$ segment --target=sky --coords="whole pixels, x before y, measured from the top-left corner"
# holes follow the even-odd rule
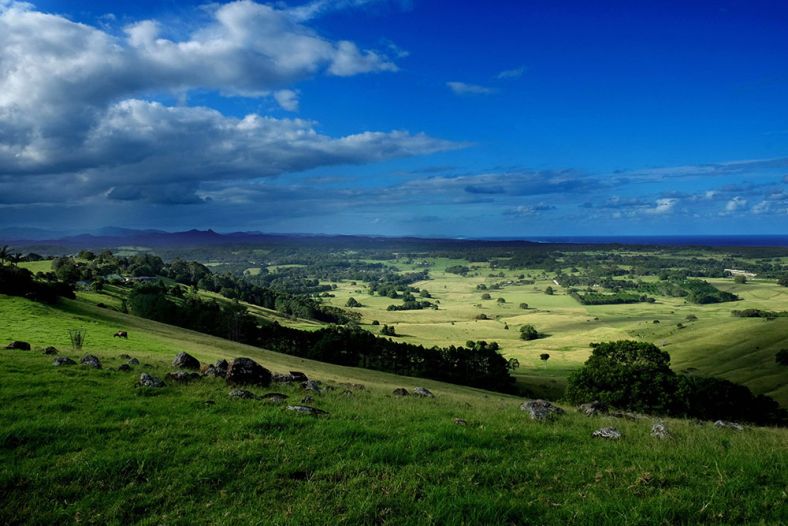
[[[0,226],[82,231],[105,227],[348,234],[486,237],[612,235],[787,234],[788,225],[788,3],[781,0],[614,1],[524,0],[515,1],[345,0],[195,2],[175,1],[0,0]]]

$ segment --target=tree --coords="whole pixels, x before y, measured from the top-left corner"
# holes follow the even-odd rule
[[[520,327],[520,335],[521,339],[528,341],[538,339],[540,335],[533,325],[527,324]]]
[[[545,294],[549,295],[553,295],[554,293],[554,289],[551,287],[553,286],[547,286],[545,290]]]
[[[544,353],[540,354],[540,359],[543,361],[547,361],[550,357],[551,356],[547,353]]]
[[[745,284],[747,283],[747,279],[746,276],[740,274],[735,276],[734,277],[734,282],[738,284]]]
[[[350,297],[347,302],[345,306],[351,308],[355,308],[362,307],[362,304],[352,297]]]
[[[8,245],[3,245],[5,246],[0,247],[0,263],[4,263],[7,261],[10,254]]]
[[[505,298],[501,297],[500,296],[497,300],[497,303],[500,304],[505,304],[506,302]]]
[[[528,303],[520,303],[519,306],[520,309],[527,310],[529,307]]]
[[[663,414],[675,409],[675,395],[677,387],[677,378],[669,366],[671,356],[651,343],[626,340],[592,344],[592,354],[581,369],[570,375],[567,396],[574,404],[598,400],[611,406],[638,411]]]
[[[481,299],[484,300],[489,300],[491,299],[491,295],[489,293],[485,293],[481,295]]]
[[[784,287],[788,287],[788,274],[784,274],[778,279],[777,283],[782,286]]]
[[[520,363],[518,359],[514,358],[510,358],[507,363],[507,366],[511,371],[520,367]]]

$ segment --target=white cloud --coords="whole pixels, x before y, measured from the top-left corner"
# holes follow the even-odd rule
[[[739,196],[735,196],[726,203],[724,210],[724,214],[730,214],[746,206],[747,204],[747,200]]]
[[[284,90],[280,90],[274,93],[274,97],[278,104],[284,109],[288,111],[294,112],[298,111],[299,103],[298,99],[298,95],[296,91],[286,89]]]
[[[495,89],[479,85],[472,84],[456,81],[448,81],[446,84],[449,89],[457,95],[478,94],[491,94],[496,92]]]
[[[507,79],[511,79],[520,78],[525,72],[525,68],[526,67],[522,66],[517,68],[506,70],[499,72],[495,77],[500,80]]]
[[[654,208],[646,209],[645,212],[650,214],[659,215],[667,214],[673,211],[678,199],[674,198],[661,198],[656,200],[656,205]]]
[[[296,119],[274,119],[255,114],[238,119],[205,107],[170,107],[144,98],[168,92],[185,101],[190,90],[208,90],[229,96],[272,97],[284,110],[298,110],[298,94],[289,85],[319,73],[341,76],[396,70],[396,66],[380,53],[359,49],[352,41],[329,41],[281,10],[247,0],[209,6],[210,21],[180,40],[166,37],[157,21],[142,21],[127,27],[121,37],[59,16],[35,11],[31,6],[0,0],[0,189],[2,203],[39,201],[71,196],[106,195],[115,199],[173,199],[181,192],[189,202],[201,182],[269,176],[327,165],[372,162],[402,156],[422,154],[457,147],[449,142],[402,131],[361,133],[335,138],[317,133],[313,122]],[[19,177],[32,177],[41,191],[33,195]],[[67,184],[69,192],[56,192]]]

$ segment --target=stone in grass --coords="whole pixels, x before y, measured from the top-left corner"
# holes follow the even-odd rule
[[[392,394],[395,396],[401,397],[405,397],[410,395],[407,389],[403,388],[395,388]]]
[[[593,401],[591,402],[582,404],[578,407],[578,411],[588,416],[594,416],[602,414],[606,414],[608,410],[606,404],[599,401]]]
[[[138,385],[142,387],[157,388],[161,388],[165,386],[163,381],[147,373],[142,373],[139,378]]]
[[[740,424],[734,422],[721,420],[714,421],[714,426],[720,428],[728,428],[733,429],[739,431],[743,431],[744,427]]]
[[[75,361],[68,357],[63,356],[57,358],[53,361],[53,365],[56,366],[63,366],[76,365]]]
[[[271,372],[250,358],[240,357],[234,359],[229,365],[226,376],[226,382],[230,385],[258,385],[264,387],[270,386],[272,378]]]
[[[88,355],[81,357],[80,363],[96,369],[101,369],[102,367],[101,363],[98,357],[94,355]]]
[[[127,354],[124,353],[119,355],[119,358],[127,360],[130,360],[132,357],[128,354]]]
[[[11,350],[30,350],[31,348],[30,343],[23,341],[13,341],[6,346],[6,349]]]
[[[290,379],[290,381],[297,382],[305,382],[309,380],[305,373],[298,371],[290,371],[289,373]]]
[[[43,353],[46,355],[57,355],[58,353],[58,349],[52,346],[49,346],[43,349]]]
[[[272,403],[281,403],[285,401],[288,397],[286,394],[273,392],[274,393],[267,393],[258,398],[262,399],[261,400]]]
[[[173,367],[184,369],[200,370],[200,362],[195,358],[189,354],[185,352],[181,352],[177,354],[172,363]]]
[[[287,410],[298,412],[304,414],[308,414],[314,416],[319,416],[326,415],[330,414],[326,411],[312,407],[303,405],[287,405]]]
[[[314,402],[314,398],[311,396],[307,396],[303,398],[300,403],[303,404],[308,404]]]
[[[548,401],[540,399],[533,400],[527,400],[521,404],[520,409],[529,413],[531,420],[542,421],[551,419],[560,415],[564,414],[564,410]]]
[[[215,362],[215,363],[208,366],[204,374],[207,376],[222,378],[226,377],[229,365],[227,360],[221,359]]]
[[[652,425],[651,432],[651,436],[660,439],[666,439],[670,437],[670,434],[668,430],[666,425],[662,422],[656,422]]]
[[[467,421],[465,419],[459,418],[454,418],[453,421],[454,424],[462,426],[466,426],[467,425]]]
[[[200,379],[201,375],[195,372],[179,371],[175,371],[167,374],[166,377],[168,379],[180,383],[186,383],[191,381]]]
[[[608,439],[613,440],[617,440],[621,438],[621,433],[616,429],[612,427],[605,427],[597,430],[592,433],[593,438],[594,437]]]
[[[320,386],[316,381],[312,380],[308,380],[302,384],[302,387],[306,390],[311,391],[317,394],[321,394],[322,390]]]
[[[428,398],[434,398],[434,394],[426,388],[422,387],[415,387],[414,389],[414,393],[416,396]]]
[[[133,369],[127,364],[121,364],[117,369],[118,371],[123,372],[129,372]]]
[[[229,392],[228,396],[231,398],[240,399],[255,399],[258,397],[253,393],[243,389],[234,389]]]
[[[135,358],[129,358],[128,360],[128,364],[132,366],[136,366],[140,364],[139,360]]]

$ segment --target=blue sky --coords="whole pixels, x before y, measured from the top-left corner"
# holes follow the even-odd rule
[[[0,225],[84,230],[109,225],[144,228],[467,236],[508,236],[658,234],[786,234],[788,225],[788,6],[783,1],[589,2],[551,0],[488,3],[415,0],[319,0],[303,2],[41,1],[30,4],[0,1]]]

